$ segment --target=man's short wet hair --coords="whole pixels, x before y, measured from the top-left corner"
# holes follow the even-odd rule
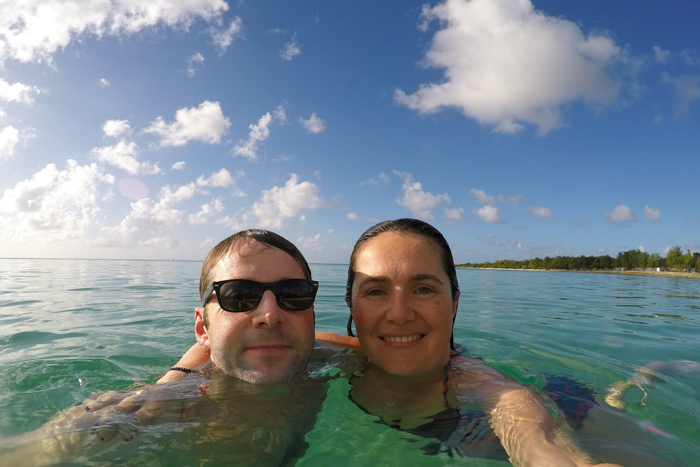
[[[213,281],[214,270],[219,261],[229,254],[233,248],[246,241],[255,241],[261,244],[276,248],[290,255],[301,267],[306,279],[312,279],[311,271],[305,258],[295,245],[281,236],[271,231],[259,229],[249,229],[237,233],[223,240],[212,249],[207,256],[202,267],[199,286],[200,299],[207,288]]]

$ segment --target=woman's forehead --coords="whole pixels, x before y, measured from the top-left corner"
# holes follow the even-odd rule
[[[432,270],[436,268],[442,270],[441,258],[435,245],[431,239],[418,234],[399,232],[385,232],[367,241],[357,256],[355,267],[356,272],[361,272],[361,269],[368,270],[375,270],[411,268],[413,273],[419,272],[415,268]]]

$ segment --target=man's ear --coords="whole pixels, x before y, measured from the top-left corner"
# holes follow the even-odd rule
[[[204,321],[204,317],[205,309],[200,307],[195,309],[195,330],[196,338],[201,347],[208,349],[209,347],[209,336]]]

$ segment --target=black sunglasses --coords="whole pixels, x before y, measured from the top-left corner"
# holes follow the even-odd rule
[[[205,306],[211,293],[215,290],[219,306],[224,310],[230,312],[246,312],[255,309],[259,304],[266,290],[271,290],[275,296],[279,307],[288,311],[300,311],[312,308],[318,288],[318,282],[308,279],[287,279],[271,283],[265,283],[244,279],[231,279],[213,282],[205,291],[202,297],[202,306]]]

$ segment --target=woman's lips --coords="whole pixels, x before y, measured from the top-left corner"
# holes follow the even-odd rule
[[[420,334],[414,334],[416,335],[402,336],[381,336],[380,338],[384,341],[390,343],[409,343],[416,342],[424,336]]]

